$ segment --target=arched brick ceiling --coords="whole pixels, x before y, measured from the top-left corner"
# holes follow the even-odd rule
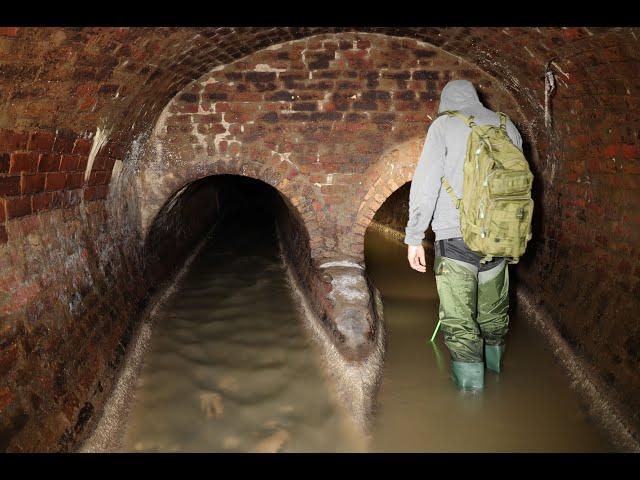
[[[172,96],[192,80],[219,65],[226,64],[268,46],[316,34],[353,30],[420,39],[469,60],[501,80],[531,114],[540,113],[543,96],[542,77],[546,63],[553,58],[565,59],[590,49],[595,41],[600,49],[610,35],[619,44],[620,29],[605,27],[591,28],[539,28],[391,27],[281,27],[265,28],[241,27],[201,28],[189,27],[5,28],[0,30],[0,102],[3,106],[0,116],[0,128],[35,129],[70,129],[76,132],[93,130],[107,119],[112,124],[113,140],[128,143],[134,134],[154,123],[160,111]],[[624,29],[625,34],[635,35],[634,29]]]

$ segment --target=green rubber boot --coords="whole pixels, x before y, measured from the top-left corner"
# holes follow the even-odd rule
[[[454,383],[462,390],[482,390],[484,387],[484,364],[481,362],[466,362],[452,361],[452,375]]]
[[[505,350],[505,344],[495,345],[487,345],[485,344],[484,348],[486,367],[491,370],[497,373],[501,373],[501,364],[503,355]]]

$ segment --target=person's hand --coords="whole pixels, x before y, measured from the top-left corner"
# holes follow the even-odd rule
[[[412,246],[414,245],[408,245],[408,260],[411,267],[415,270],[421,272],[426,272],[425,252],[423,245]]]

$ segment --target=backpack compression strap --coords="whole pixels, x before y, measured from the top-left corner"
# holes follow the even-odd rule
[[[451,197],[455,204],[456,209],[460,209],[462,198],[458,198],[455,193],[455,192],[447,180],[443,175],[441,178],[441,182],[447,192]],[[470,223],[466,225],[470,230],[480,235],[481,235],[483,239],[486,234],[479,226]]]
[[[500,128],[506,130],[506,125],[507,117],[504,113],[500,112],[497,112],[499,116],[500,120]]]
[[[457,197],[453,189],[447,180],[443,175],[441,178],[441,182],[447,192],[451,197],[455,203],[456,209],[459,209],[461,204],[462,199]],[[479,235],[484,239],[486,232],[478,226],[468,222],[466,228]],[[485,263],[493,259],[493,255],[485,255],[480,261],[480,263]]]

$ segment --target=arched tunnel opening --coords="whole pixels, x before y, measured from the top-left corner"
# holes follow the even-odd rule
[[[358,27],[180,27],[116,28],[1,27],[0,126],[0,451],[41,452],[120,449],[179,450],[184,443],[196,450],[360,449],[363,434],[368,450],[477,450],[483,428],[494,429],[494,450],[639,450],[640,436],[639,216],[638,29],[629,27]],[[442,344],[428,344],[438,303],[433,281],[433,232],[426,232],[427,274],[409,269],[402,239],[410,184],[428,127],[437,115],[440,91],[449,80],[470,79],[487,107],[507,113],[523,137],[526,157],[534,174],[534,231],[526,253],[512,269],[510,349],[501,381],[493,378],[485,396],[472,401],[454,396],[442,367],[448,360]],[[145,415],[182,393],[186,403],[175,411],[189,421],[152,426]],[[263,389],[242,390],[243,378],[252,378],[252,366],[266,371]],[[100,423],[116,416],[139,419],[129,423],[139,436]],[[246,373],[230,372],[216,352],[246,360]],[[469,441],[459,445],[454,435],[437,438],[455,422]],[[302,410],[280,398],[288,391],[308,406]],[[128,408],[117,402],[121,386],[130,386]],[[165,397],[144,389],[155,382],[167,386]],[[546,407],[524,414],[517,408],[535,402]],[[201,430],[189,430],[193,415],[200,415]],[[460,425],[481,418],[493,424]],[[265,401],[250,416],[256,398]],[[266,415],[268,403],[280,413]]]
[[[221,174],[203,178],[192,182],[178,190],[165,204],[158,213],[150,227],[146,238],[143,252],[144,260],[144,279],[150,284],[149,294],[153,294],[167,282],[183,264],[199,242],[220,223],[227,219],[228,229],[232,219],[244,222],[245,227],[255,224],[263,229],[264,236],[244,238],[242,234],[237,234],[233,239],[248,250],[261,248],[263,244],[270,248],[274,248],[272,234],[276,231],[268,227],[275,226],[276,218],[282,223],[286,218],[287,224],[284,228],[292,237],[304,239],[308,237],[293,208],[287,205],[286,201],[275,188],[260,180],[238,175]],[[309,250],[304,244],[296,246],[296,250]],[[300,230],[292,232],[292,228]]]

